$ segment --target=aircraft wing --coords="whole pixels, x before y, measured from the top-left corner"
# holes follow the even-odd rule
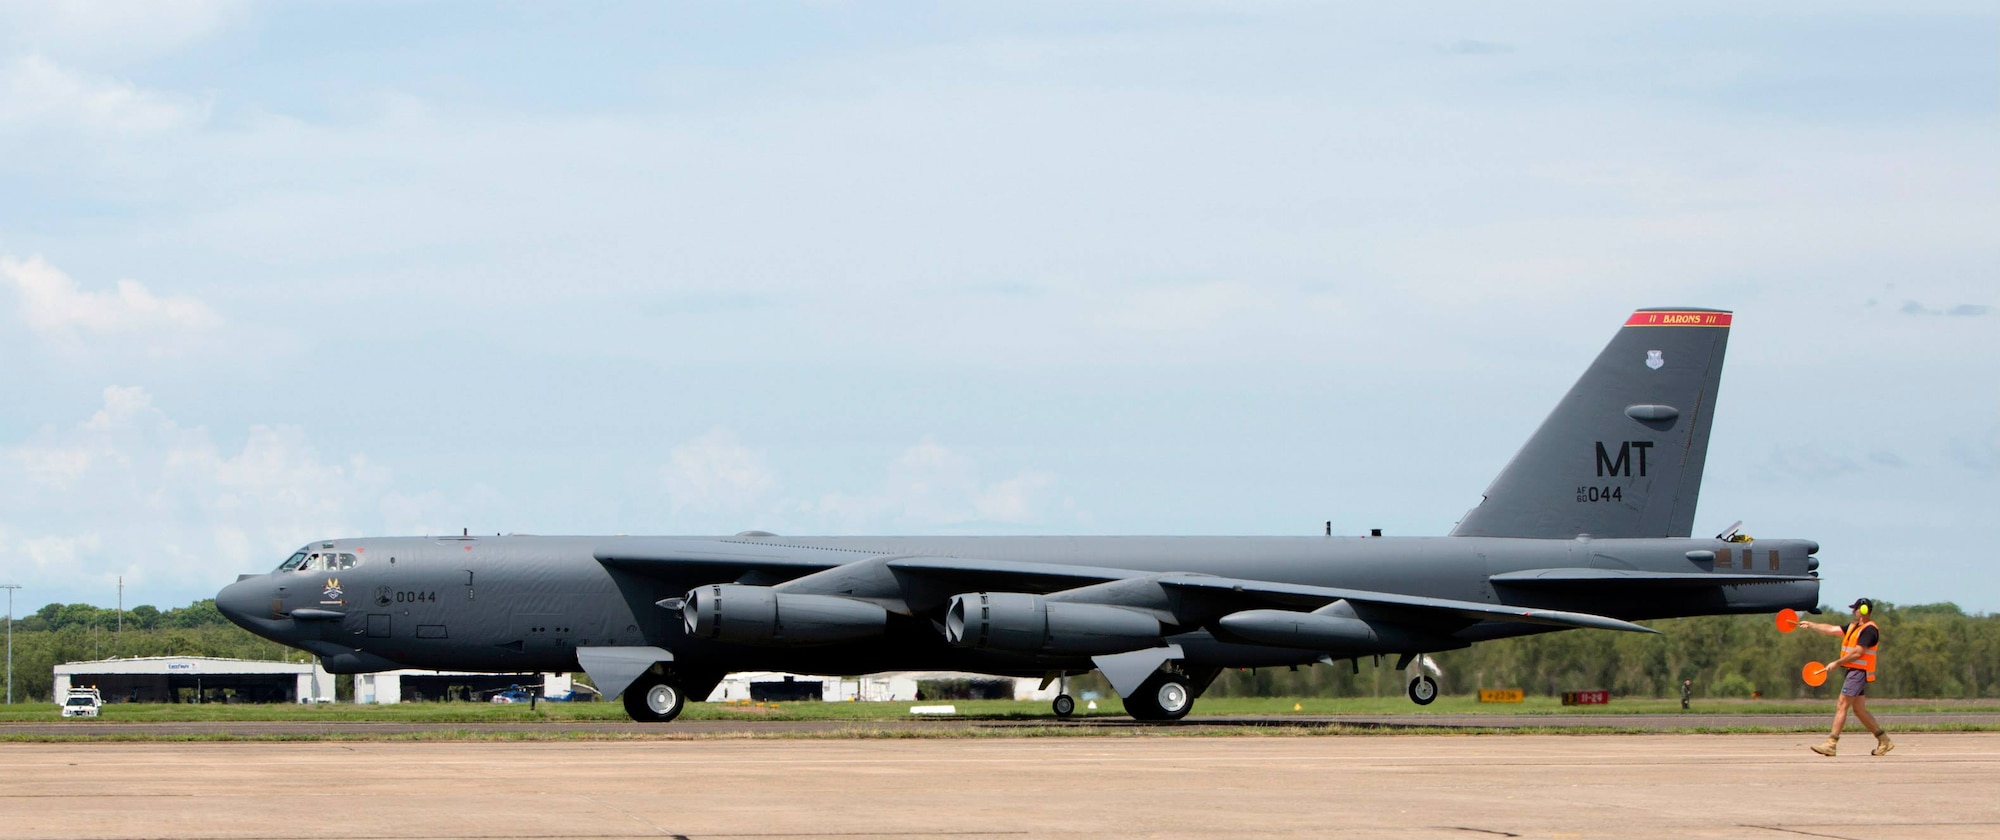
[[[1340,600],[1359,605],[1387,608],[1409,619],[1521,622],[1554,626],[1654,633],[1659,631],[1619,619],[1592,614],[1407,595],[1366,590],[1326,587],[1176,572],[1162,574],[1138,570],[954,558],[921,557],[889,560],[889,568],[950,580],[960,592],[981,589],[1049,594],[1076,587],[1120,581],[1148,580],[1166,588],[1205,593],[1248,606],[1315,609]]]
[[[762,545],[744,541],[709,539],[629,538],[606,543],[593,550],[593,556],[603,565],[648,576],[678,580],[722,577],[732,579],[753,575],[775,580],[785,580],[853,562],[857,558],[853,553],[786,545]]]
[[[640,538],[607,544],[593,553],[605,565],[655,577],[678,579],[722,576],[737,579],[763,577],[774,581],[792,580],[872,558],[896,574],[920,577],[938,593],[994,591],[1052,594],[1076,588],[1125,581],[1144,581],[1184,592],[1201,593],[1248,608],[1270,607],[1312,610],[1337,601],[1388,609],[1413,622],[1500,621],[1649,633],[1659,632],[1621,619],[1591,614],[1361,590],[1177,572],[1162,573],[1131,569],[935,556],[861,558],[852,553],[807,547],[766,545],[734,541]],[[1699,575],[1711,585],[1721,582],[1712,575]],[[938,594],[920,599],[925,602],[942,601]]]
[[[1012,561],[999,561],[952,557],[904,557],[887,561],[888,568],[898,572],[915,574],[960,591],[988,590],[1045,594],[1086,585],[1151,576],[1155,573],[1126,569]]]
[[[1517,571],[1490,576],[1489,581],[1497,585],[1545,588],[1610,588],[1622,585],[1641,585],[1649,587],[1705,587],[1738,584],[1815,581],[1816,577],[1763,574],[1742,574],[1695,572],[1656,572],[1614,569],[1574,568],[1552,568]]]
[[[1176,575],[1162,578],[1159,582],[1168,587],[1238,595],[1248,600],[1315,609],[1340,600],[1353,604],[1387,608],[1407,616],[1517,622],[1566,627],[1601,629],[1658,634],[1656,630],[1619,619],[1593,614],[1425,597],[1382,592],[1196,575]]]

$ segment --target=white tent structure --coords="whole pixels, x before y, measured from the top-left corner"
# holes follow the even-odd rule
[[[106,703],[133,702],[333,702],[335,679],[318,664],[186,656],[122,658],[66,663],[55,665],[53,695],[60,703],[72,687],[96,687]]]

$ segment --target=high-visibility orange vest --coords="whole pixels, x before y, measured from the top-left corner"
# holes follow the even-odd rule
[[[1858,641],[1863,629],[1877,626],[1871,621],[1863,619],[1854,622],[1843,636],[1842,642],[1841,657],[1845,658],[1851,655],[1859,654],[1858,658],[1847,664],[1845,668],[1865,671],[1868,682],[1876,681],[1877,648],[1879,644],[1879,628],[1878,633],[1877,644],[1865,647],[1859,645]]]

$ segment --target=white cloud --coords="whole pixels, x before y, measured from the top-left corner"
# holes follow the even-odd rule
[[[1152,285],[1138,288],[1119,300],[1115,300],[1100,316],[1101,323],[1131,330],[1172,333],[1207,329],[1236,315],[1272,309],[1266,290],[1231,282],[1205,282]]]
[[[207,303],[187,296],[159,297],[137,280],[118,279],[115,291],[95,292],[82,290],[71,277],[36,255],[22,261],[10,256],[0,256],[0,275],[10,282],[20,299],[22,319],[37,333],[72,340],[81,334],[133,336],[156,350],[165,349],[180,338],[216,330],[224,321]]]
[[[1014,524],[1027,523],[1047,514],[1045,507],[1057,480],[1053,473],[1028,471],[992,485],[977,494],[973,501],[979,520]]]
[[[212,107],[208,101],[190,96],[148,90],[126,81],[70,71],[39,55],[25,55],[0,64],[0,134],[44,130],[72,131],[95,135],[145,136],[199,124],[205,121]]]
[[[86,533],[76,536],[44,536],[19,540],[17,553],[38,571],[51,571],[60,574],[76,565],[81,558],[97,551],[101,543],[99,536],[94,533]],[[0,543],[0,552],[6,552],[6,546]]]
[[[778,471],[763,451],[750,447],[727,429],[717,428],[672,450],[669,465],[663,469],[671,510],[670,528],[678,532],[726,532],[752,527],[776,528],[789,533],[873,534],[918,533],[1024,525],[1047,525],[1051,515],[1070,511],[1055,504],[1056,475],[1028,468],[1000,480],[986,480],[977,461],[928,438],[898,453],[886,466],[875,487],[846,487],[811,498],[784,496]],[[846,471],[834,479],[858,473]]]
[[[300,428],[294,426],[252,427],[240,447],[219,446],[204,427],[182,427],[160,409],[142,387],[106,387],[100,410],[68,429],[46,429],[33,440],[0,451],[0,561],[26,572],[19,581],[43,592],[76,590],[107,585],[120,575],[148,601],[171,605],[207,596],[237,573],[264,569],[304,540],[370,531],[394,478],[389,470],[361,457],[324,458]]]
[[[928,438],[901,453],[889,468],[882,486],[875,493],[829,493],[812,502],[792,503],[797,512],[817,520],[832,533],[899,532],[918,533],[930,530],[950,530],[963,526],[1021,525],[1044,522],[1051,513],[1052,491],[1058,481],[1055,474],[1028,469],[996,482],[983,481],[976,462]]]
[[[0,47],[44,51],[72,60],[103,64],[128,64],[179,51],[213,36],[243,16],[248,7],[240,0],[66,0],[62,2],[42,2],[38,0],[0,0]]]
[[[672,450],[670,466],[665,469],[665,480],[674,514],[739,514],[749,512],[767,500],[767,496],[777,485],[776,477],[765,464],[762,454],[741,444],[734,433],[726,429],[716,428],[696,439]]]

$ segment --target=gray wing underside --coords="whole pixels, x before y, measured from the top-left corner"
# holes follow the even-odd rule
[[[1659,633],[1651,628],[1614,618],[1592,614],[1406,595],[1373,591],[1256,581],[1248,581],[1191,575],[1166,579],[1162,583],[1172,587],[1244,593],[1277,604],[1315,609],[1340,601],[1377,608],[1384,608],[1406,616],[1440,619],[1451,618],[1473,621],[1503,621],[1560,627],[1601,629],[1645,633]]]

